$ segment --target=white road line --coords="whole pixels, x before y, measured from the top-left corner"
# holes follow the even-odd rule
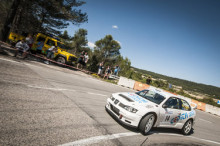
[[[213,123],[211,122],[210,121],[199,118],[199,120],[209,123]]]
[[[70,89],[55,88],[45,87],[33,85],[31,85],[27,83],[14,81],[2,80],[0,80],[1,81],[10,83],[15,84],[19,84],[26,85],[28,87],[33,88],[44,89],[48,90],[63,91],[71,91],[76,92],[76,90]]]
[[[140,135],[139,133],[129,132],[127,133],[121,133],[109,135],[98,136],[85,139],[83,139],[76,141],[60,145],[61,146],[67,146],[82,145],[86,145],[90,144],[99,143],[100,141],[107,140],[116,139],[118,138],[131,136]]]
[[[26,83],[13,81],[4,80],[0,80],[1,81],[10,83],[15,84],[21,84],[31,88],[43,89],[47,90],[62,91],[69,91],[76,92],[76,90],[70,89],[57,88],[45,87],[35,85],[31,85]],[[87,92],[87,94],[95,95],[107,97],[107,95],[97,93]]]
[[[117,138],[132,136],[141,135],[140,133],[128,132],[126,133],[121,133],[109,135],[107,135],[92,137],[88,138],[75,141],[60,145],[61,146],[69,146],[82,145],[86,145],[91,144],[98,143],[104,140],[119,139]],[[211,143],[220,145],[220,143],[218,142],[213,141],[200,138],[199,138],[192,136],[184,136],[179,134],[165,133],[152,133],[154,134],[163,135],[178,136],[188,138],[196,139],[200,141],[203,141]]]
[[[163,135],[167,135],[178,136],[187,137],[185,138],[189,137],[193,139],[197,139],[198,140],[207,142],[216,144],[220,145],[220,143],[218,142],[213,141],[200,138],[199,138],[192,136],[185,136],[177,134],[167,133],[158,133],[156,134]]]
[[[10,83],[15,84],[29,85],[27,83],[14,81],[2,80],[0,80],[1,81]]]
[[[21,62],[19,62],[12,60],[1,58],[0,59],[1,60],[2,60],[15,63],[21,64]]]
[[[203,141],[216,144],[220,145],[220,143],[218,142],[213,141],[204,139],[191,136],[186,136],[188,137],[202,141]]]
[[[61,91],[74,91],[75,93],[75,90],[69,89],[55,88],[41,87],[39,86],[27,85],[28,87],[42,89],[50,90]]]
[[[86,93],[93,95],[105,96],[106,98],[107,95],[95,93],[89,92]]]

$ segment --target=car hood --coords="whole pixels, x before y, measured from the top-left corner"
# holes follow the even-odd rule
[[[59,50],[59,53],[67,56],[71,56],[76,57],[75,55],[65,51]]]
[[[138,95],[134,93],[128,92],[123,92],[119,93],[113,94],[113,96],[119,99],[119,98],[125,102],[131,105],[135,105],[133,104],[138,105],[156,105],[156,104]]]

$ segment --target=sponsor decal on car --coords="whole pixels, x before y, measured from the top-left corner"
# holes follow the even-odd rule
[[[173,118],[170,123],[173,124],[177,123],[179,121],[180,117],[180,116]]]
[[[146,100],[139,96],[135,94],[129,93],[128,92],[128,97],[132,99],[137,102],[142,103],[147,103],[147,100]]]
[[[182,114],[181,115],[176,117],[172,119],[170,123],[173,124],[177,123],[178,121],[187,119],[195,115],[195,113],[196,112],[192,111],[188,113],[187,112]]]

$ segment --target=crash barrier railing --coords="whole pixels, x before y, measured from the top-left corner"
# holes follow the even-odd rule
[[[139,91],[146,89],[148,89],[150,86],[146,84],[140,83],[142,82],[135,81],[134,88],[132,89]]]
[[[191,102],[197,104],[197,109],[204,111],[206,111],[206,103],[200,102],[196,100],[192,99],[191,98]]]
[[[197,109],[213,114],[220,116],[220,108],[214,106],[201,102],[198,101],[190,98],[179,95],[176,94],[169,91],[163,90],[165,91],[173,94],[181,98],[187,100],[185,101],[189,102],[192,107],[197,107]],[[162,90],[158,88],[153,86],[149,85],[136,81],[129,79],[126,78],[121,76],[119,80],[118,85],[119,85],[133,89],[137,91],[140,91],[145,89],[156,90]]]
[[[206,105],[206,112],[216,115],[220,116],[220,108],[207,104]]]
[[[26,53],[37,58],[39,58],[45,60],[46,60],[55,64],[67,67],[73,69],[81,71],[88,74],[93,74],[97,75],[97,73],[81,69],[77,68],[73,66],[69,65],[54,61],[54,60],[49,59],[44,56],[40,56],[35,54],[30,53]],[[0,49],[2,45],[3,47],[8,49],[11,50],[15,51],[15,49],[11,47],[12,46],[4,42],[0,41]],[[112,76],[112,80],[113,79],[119,80],[119,77],[114,75],[111,75],[110,80]]]
[[[115,75],[111,75],[110,74],[109,79],[113,79],[118,80],[120,79],[120,77]]]
[[[73,69],[81,71],[88,74],[98,74],[96,73],[80,69],[70,65],[65,64],[58,62],[55,61],[47,58],[43,56],[41,56],[27,52],[27,54],[35,57],[38,58],[45,60],[46,60],[55,64],[60,65]],[[2,49],[3,48],[7,48],[8,50],[17,51],[15,49],[11,47],[12,46],[4,42],[0,41],[0,48]]]

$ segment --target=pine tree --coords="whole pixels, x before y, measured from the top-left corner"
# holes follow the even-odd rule
[[[95,44],[96,45],[95,50],[96,50],[99,57],[99,58],[103,58],[103,61],[106,62],[110,62],[114,63],[111,61],[116,61],[117,57],[120,55],[120,51],[119,51],[121,48],[120,44],[115,40],[113,38],[111,35],[106,35],[103,39],[96,41]]]
[[[87,37],[87,30],[85,29],[79,29],[74,35],[73,40],[72,38],[73,43],[72,45],[75,50],[74,54],[75,53],[78,52],[78,53],[85,49],[88,42]]]
[[[82,23],[87,22],[88,18],[87,19],[87,14],[78,9],[78,7],[84,4],[85,4],[85,2],[78,0],[13,0],[12,9],[13,10],[8,17],[8,19],[6,20],[3,28],[0,35],[1,37],[2,35],[1,40],[5,40],[6,39],[9,32],[7,29],[11,29],[7,27],[10,23],[11,25],[12,31],[25,31],[29,33],[43,32],[44,33],[51,33],[56,35],[60,35],[61,29],[65,28],[71,23],[75,25],[78,25]]]

